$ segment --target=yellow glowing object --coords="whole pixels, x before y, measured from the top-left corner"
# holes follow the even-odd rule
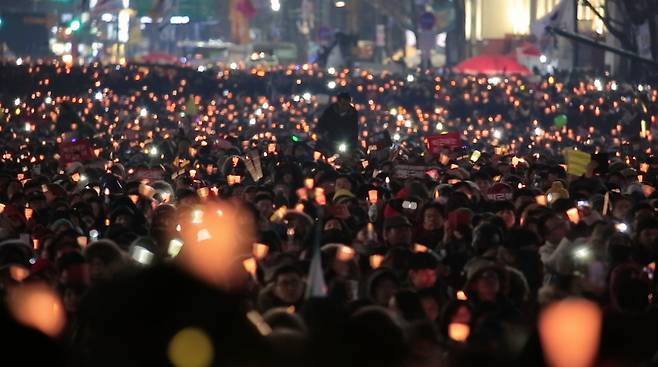
[[[215,354],[214,347],[210,338],[204,331],[198,328],[189,327],[181,330],[172,338],[168,346],[167,354],[170,362],[176,367],[206,367],[212,364]]]

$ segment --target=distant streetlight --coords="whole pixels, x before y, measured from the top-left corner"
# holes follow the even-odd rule
[[[271,7],[272,11],[276,12],[280,11],[281,7],[281,5],[280,0],[271,0]]]
[[[187,16],[171,16],[170,19],[170,24],[186,24],[190,22],[190,18]]]
[[[70,23],[70,29],[75,32],[76,31],[80,30],[81,26],[81,22],[79,20],[75,19]]]
[[[335,3],[335,7],[340,8],[345,7],[346,5],[345,1],[336,1]]]

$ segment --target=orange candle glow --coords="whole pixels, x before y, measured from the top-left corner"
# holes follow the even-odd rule
[[[577,224],[580,222],[580,216],[577,208],[572,208],[568,210],[567,211],[567,215],[569,219],[572,223]]]
[[[414,252],[418,252],[416,253],[423,252],[427,252],[430,250],[427,247],[421,244],[416,243],[414,246]]]
[[[380,267],[382,264],[384,260],[384,255],[378,254],[374,254],[369,257],[369,262],[372,269],[376,269]]]
[[[315,199],[317,204],[322,206],[326,205],[326,197],[324,191],[324,189],[320,188],[315,188]]]
[[[376,190],[369,190],[368,192],[368,196],[370,204],[373,205],[377,204],[378,200],[378,191]]]
[[[466,324],[460,323],[450,323],[448,332],[451,339],[458,342],[465,342],[470,334],[470,326]]]
[[[79,246],[83,247],[83,248],[87,246],[88,242],[88,238],[85,236],[78,236],[77,238],[77,242]]]
[[[228,175],[228,176],[227,180],[229,185],[239,184],[241,181],[241,176],[235,175]]]
[[[252,246],[252,253],[254,257],[258,260],[262,260],[266,257],[269,252],[269,246],[265,244],[261,243],[254,243]]]
[[[601,326],[601,311],[595,303],[582,299],[567,299],[548,306],[541,314],[539,320],[539,328],[541,341],[546,359],[551,366],[560,367],[587,367],[592,365],[598,348]]]
[[[45,334],[56,338],[62,331],[66,323],[64,308],[60,298],[51,288],[44,284],[40,283],[29,284],[19,287],[12,287],[9,292],[7,299],[8,308],[16,320],[25,325],[39,330]]]
[[[251,276],[255,278],[256,277],[257,265],[256,259],[253,258],[253,257],[249,257],[251,258],[245,259],[242,263],[244,268]]]
[[[11,265],[9,269],[11,278],[18,282],[22,282],[24,280],[30,275],[30,270],[22,266],[15,265]]]
[[[352,260],[355,256],[355,251],[351,248],[347,246],[341,244],[336,254],[336,258],[340,261],[346,262]]]

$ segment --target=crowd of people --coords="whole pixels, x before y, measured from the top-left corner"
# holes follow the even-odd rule
[[[583,75],[507,76],[494,77],[418,72],[402,75],[301,65],[263,69],[231,65],[225,68],[198,69],[153,65],[50,64],[0,64],[0,290],[3,300],[0,319],[5,359],[45,365],[88,366],[486,366],[648,366],[658,363],[658,314],[655,301],[658,248],[658,161],[655,154],[658,125],[658,88]],[[357,131],[336,123],[344,117],[359,125]]]

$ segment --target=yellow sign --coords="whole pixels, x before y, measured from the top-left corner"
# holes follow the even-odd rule
[[[580,176],[586,173],[588,164],[591,162],[591,154],[571,149],[564,150],[565,159],[567,164],[567,173],[577,176]]]

